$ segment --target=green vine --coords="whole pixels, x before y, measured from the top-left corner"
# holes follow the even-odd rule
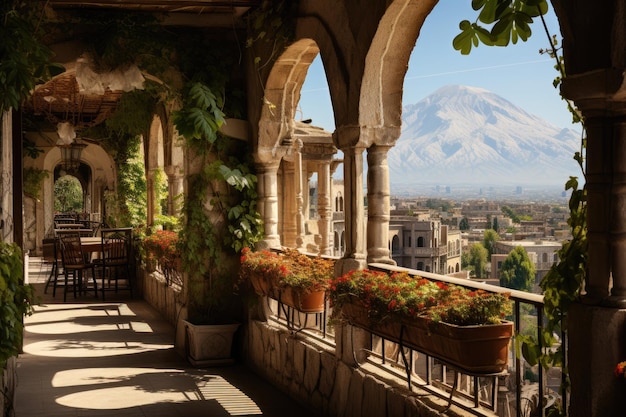
[[[23,316],[32,314],[32,306],[34,302],[34,290],[32,286],[24,283],[22,253],[19,247],[15,244],[0,242],[0,360],[0,369],[4,369],[7,359],[18,354],[21,350],[23,339]]]
[[[23,193],[27,196],[39,201],[39,194],[41,190],[41,185],[45,178],[49,178],[49,174],[47,171],[35,168],[30,167],[28,168],[24,168],[23,173]]]
[[[191,84],[182,109],[174,114],[174,123],[185,139],[188,150],[196,154],[202,160],[200,172],[188,176],[188,195],[183,208],[184,216],[180,239],[183,266],[188,275],[189,319],[195,322],[214,322],[223,320],[228,306],[232,306],[228,297],[233,295],[236,275],[233,262],[238,260],[235,255],[243,248],[252,246],[263,236],[261,217],[256,210],[256,176],[251,173],[248,161],[241,161],[237,156],[241,154],[240,145],[217,132],[225,120],[221,107],[224,98],[221,92],[215,93],[205,84],[197,82]]]
[[[294,37],[294,17],[298,9],[299,2],[283,0],[277,1],[271,1],[265,0],[260,6],[247,16],[248,31],[251,35],[246,40],[246,47],[250,49],[258,48],[254,53],[254,63],[258,71],[260,71],[276,60],[279,55],[283,52],[286,46]],[[266,58],[262,61],[262,56]]]
[[[572,175],[565,185],[565,190],[571,190],[569,205],[570,214],[568,224],[572,231],[572,238],[564,243],[558,252],[559,262],[553,265],[540,284],[544,297],[544,308],[546,320],[538,335],[516,335],[517,352],[522,354],[531,366],[539,364],[546,370],[556,366],[560,367],[563,375],[560,391],[562,395],[569,389],[569,377],[565,362],[563,346],[565,339],[554,349],[558,342],[557,335],[563,335],[567,327],[567,316],[570,306],[579,299],[581,289],[586,277],[587,247],[587,192],[585,187],[580,188],[578,178]],[[473,9],[480,12],[475,23],[465,20],[460,23],[461,33],[453,40],[453,46],[463,54],[469,54],[472,48],[480,43],[492,46],[506,46],[511,42],[515,44],[518,39],[526,40],[533,34],[529,25],[539,16],[551,46],[539,53],[547,53],[556,60],[555,67],[559,74],[553,83],[555,89],[559,86],[565,76],[563,57],[558,54],[556,35],[550,36],[544,17],[548,9],[547,0],[472,0]],[[573,155],[581,170],[582,176],[586,179],[584,164],[586,145],[584,122],[572,102],[563,97],[575,123],[580,122],[583,126],[580,150]],[[556,402],[546,410],[546,415],[555,417],[564,415],[562,404]],[[480,24],[493,24],[489,30]]]
[[[43,3],[37,2],[27,2],[16,0],[7,0],[0,3],[0,17],[2,21],[0,28],[0,87],[0,114],[11,109],[18,109],[24,99],[30,96],[36,85],[63,71],[61,66],[49,62],[53,52],[41,41],[44,34],[41,24],[44,16]]]

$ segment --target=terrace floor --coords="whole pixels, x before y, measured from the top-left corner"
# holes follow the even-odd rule
[[[316,415],[265,381],[241,364],[203,369],[193,368],[173,350],[174,328],[144,301],[130,298],[126,292],[107,296],[107,303],[95,298],[93,293],[75,299],[68,293],[68,300],[64,304],[62,292],[53,299],[50,288],[47,294],[42,293],[49,269],[39,258],[30,258],[28,279],[35,287],[42,303],[35,308],[34,314],[26,318],[24,353],[18,357],[18,377],[15,405],[15,417],[95,417],[114,416],[118,417],[233,416],[276,416],[295,415],[307,417]]]

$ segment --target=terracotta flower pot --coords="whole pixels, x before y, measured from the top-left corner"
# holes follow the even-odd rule
[[[419,318],[408,320],[384,320],[380,322],[373,321],[369,318],[367,309],[359,303],[347,303],[342,306],[341,314],[352,325],[359,327],[384,338],[432,356],[463,370],[474,373],[497,373],[506,369],[508,362],[508,349],[513,330],[513,323],[506,321],[499,324],[487,325],[459,326],[441,322],[435,323],[425,318]]]
[[[317,291],[306,293],[290,287],[281,287],[278,294],[278,300],[282,303],[304,313],[320,313],[324,311],[325,303],[325,291]]]
[[[274,285],[271,279],[266,276],[266,274],[260,273],[249,273],[249,279],[254,289],[256,294],[262,296],[271,296]]]

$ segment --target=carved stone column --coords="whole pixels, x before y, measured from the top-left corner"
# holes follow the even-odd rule
[[[176,197],[184,192],[184,188],[183,175],[182,168],[176,165],[169,165],[164,168],[164,170],[168,178],[168,214],[171,215],[176,216],[180,215],[180,206],[176,204]]]
[[[318,181],[318,192],[317,207],[319,215],[318,226],[321,238],[320,253],[324,255],[331,255],[333,246],[331,226],[332,217],[331,196],[331,174],[330,172],[331,160],[319,162]]]
[[[608,300],[605,305],[622,308],[626,308],[626,114],[613,119],[613,132],[614,141],[611,154],[613,168],[610,211],[611,211],[610,235],[612,282],[611,292]]]
[[[158,205],[156,202],[155,185],[156,168],[152,168],[146,172],[147,204],[146,216],[147,218],[147,224],[151,226],[154,225],[155,210]]]
[[[364,191],[363,174],[363,155],[364,147],[358,146],[348,146],[350,147],[340,148],[344,154],[344,180],[345,202],[345,249],[344,256],[336,262],[335,271],[335,275],[341,275],[351,270],[362,269],[367,266],[365,251]]]
[[[272,162],[257,163],[256,167],[258,180],[258,209],[264,224],[264,230],[265,236],[262,242],[257,245],[261,248],[281,247],[280,237],[278,233],[278,204],[277,171],[281,161],[270,161]]]
[[[367,231],[367,259],[368,263],[378,263],[397,264],[390,258],[389,243],[390,201],[389,174],[389,170],[387,160],[387,156],[390,146],[374,145],[368,148],[367,159],[368,164],[367,183],[368,214]]]
[[[293,144],[294,154],[294,180],[295,208],[296,230],[296,248],[302,248],[304,245],[304,219],[303,210],[304,206],[303,187],[303,175],[302,152],[303,143],[300,139],[296,139]]]
[[[568,362],[571,390],[569,413],[572,417],[596,417],[623,414],[622,383],[611,375],[617,363],[622,361],[626,345],[622,332],[626,323],[626,94],[623,68],[592,71],[582,74],[565,77],[562,89],[564,95],[574,101],[584,117],[587,130],[586,180],[587,194],[587,229],[588,251],[585,292],[581,303],[573,303],[568,312]]]
[[[282,242],[285,247],[295,248],[297,245],[297,237],[298,233],[297,222],[297,208],[295,191],[296,185],[295,163],[284,158],[282,168],[282,208]]]
[[[567,78],[563,85],[563,93],[574,101],[583,114],[587,131],[587,155],[586,164],[588,260],[584,302],[588,304],[600,304],[613,307],[626,308],[626,131],[625,127],[626,119],[626,92],[621,92],[623,77],[621,71],[611,69],[595,71]]]

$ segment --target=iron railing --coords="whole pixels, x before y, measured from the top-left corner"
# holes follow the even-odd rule
[[[412,350],[376,336],[372,336],[372,348],[366,352],[368,364],[405,381],[411,389],[422,389],[476,415],[495,415],[524,417],[544,416],[546,407],[558,400],[566,411],[567,398],[559,393],[564,377],[560,369],[552,368],[548,374],[540,365],[531,366],[521,357],[520,348],[514,337],[510,346],[508,369],[501,373],[486,376],[465,373],[423,353]],[[512,320],[514,324],[515,334],[534,334],[539,342],[544,321],[544,304],[542,295],[513,290],[466,279],[461,279],[383,264],[370,264],[368,268],[386,271],[407,271],[412,275],[491,292],[508,292],[514,305]],[[332,348],[334,344],[334,334],[327,322],[331,309],[315,315],[302,314],[273,300],[269,300],[268,305],[272,314],[270,319],[287,327],[292,331],[319,339]],[[565,333],[559,335],[566,358]],[[559,346],[539,346],[543,349],[555,349]]]

